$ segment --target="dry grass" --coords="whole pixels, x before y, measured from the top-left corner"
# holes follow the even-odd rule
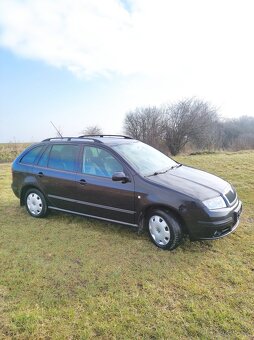
[[[30,144],[28,143],[0,143],[0,163],[7,162],[11,162]]]

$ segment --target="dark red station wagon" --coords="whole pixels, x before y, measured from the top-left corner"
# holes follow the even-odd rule
[[[141,142],[126,136],[99,135],[93,136],[50,138],[29,147],[17,157],[12,166],[13,179],[12,186],[13,191],[20,200],[20,204],[25,206],[30,215],[37,218],[45,216],[49,210],[56,210],[131,226],[141,229],[147,229],[151,239],[159,248],[172,250],[178,246],[184,234],[188,234],[191,240],[215,239],[228,235],[237,228],[242,208],[241,202],[238,198],[235,189],[228,183],[222,179],[206,172],[189,167],[176,162],[157,150]]]

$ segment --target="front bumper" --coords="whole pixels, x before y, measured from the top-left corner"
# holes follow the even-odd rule
[[[216,213],[212,213],[208,221],[197,221],[197,224],[194,229],[192,234],[190,234],[191,240],[206,240],[217,239],[225,236],[233,232],[238,227],[241,213],[242,213],[242,201],[237,200],[236,204],[232,207],[223,210],[218,214],[221,216],[216,216]]]

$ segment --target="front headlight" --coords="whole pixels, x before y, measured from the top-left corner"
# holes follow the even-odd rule
[[[219,197],[216,197],[206,200],[202,202],[208,209],[213,210],[223,208],[227,207],[226,206],[226,204],[224,200],[221,196],[217,196]]]

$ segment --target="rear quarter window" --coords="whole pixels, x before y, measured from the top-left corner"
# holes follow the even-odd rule
[[[41,152],[43,148],[43,146],[37,146],[30,150],[24,155],[20,161],[21,163],[28,164],[33,164]]]

